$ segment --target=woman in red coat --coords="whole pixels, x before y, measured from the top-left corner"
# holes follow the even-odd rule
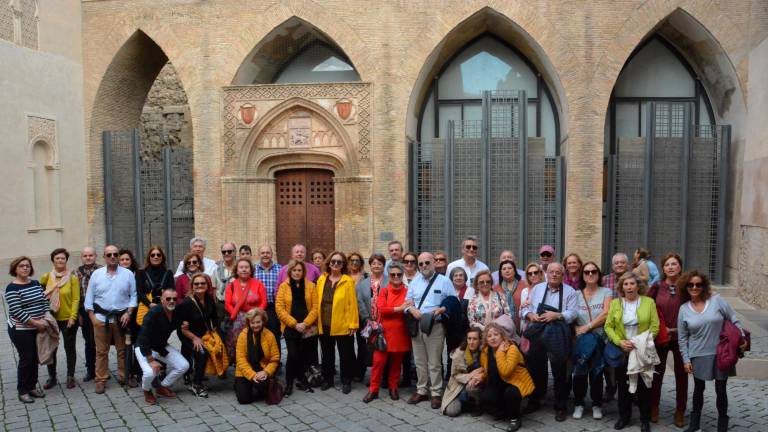
[[[247,325],[245,314],[256,307],[266,311],[267,305],[266,289],[261,281],[253,277],[254,271],[253,263],[248,258],[240,258],[235,267],[237,277],[225,287],[225,310],[232,324],[231,329],[227,332],[225,341],[230,361],[234,363],[237,339],[241,332]]]
[[[387,347],[386,351],[374,350],[369,391],[362,401],[368,403],[377,398],[385,366],[389,359],[389,371],[388,375],[389,395],[392,400],[399,400],[398,384],[401,372],[401,365],[406,354],[411,351],[411,341],[406,326],[404,311],[406,307],[406,299],[407,289],[403,282],[405,270],[400,263],[392,262],[388,268],[389,284],[385,289],[380,290],[377,300],[377,309],[378,317],[371,317],[381,324]]]

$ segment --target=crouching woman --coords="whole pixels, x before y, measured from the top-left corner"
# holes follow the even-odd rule
[[[449,381],[442,402],[441,411],[445,416],[456,417],[464,410],[471,409],[472,415],[477,416],[481,414],[480,403],[480,396],[485,378],[484,371],[480,364],[480,360],[482,337],[482,330],[478,327],[472,327],[467,330],[465,339],[461,346],[451,353],[452,362]]]
[[[485,387],[481,395],[481,403],[483,408],[496,414],[511,418],[506,430],[510,432],[517,431],[522,425],[520,411],[522,399],[532,393],[534,389],[534,383],[525,365],[524,358],[515,341],[516,335],[514,324],[509,315],[504,315],[485,327],[485,343],[480,357],[480,361],[486,376]]]
[[[256,400],[266,397],[269,379],[275,376],[280,360],[280,352],[274,335],[266,328],[267,314],[263,309],[254,308],[245,314],[246,327],[242,331],[237,339],[236,348],[235,393],[239,404],[250,404]]]

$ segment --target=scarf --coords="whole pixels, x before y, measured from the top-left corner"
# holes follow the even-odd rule
[[[467,366],[467,371],[469,372],[479,367],[480,351],[479,349],[473,353],[468,347],[465,351],[465,359]]]
[[[383,279],[383,275],[382,278],[377,281],[374,280],[372,276],[370,279],[371,295],[371,316],[373,320],[378,320],[378,302],[377,300],[379,295],[381,283]]]
[[[91,276],[94,271],[101,266],[95,264],[90,267],[83,265],[78,268],[78,276],[80,279],[80,288],[81,292],[80,301],[82,305],[86,296],[87,290]]]
[[[517,278],[513,278],[512,286],[509,290],[509,282],[502,279],[500,285],[507,298],[507,302],[511,317],[517,317],[517,312],[514,300],[514,295],[517,290],[519,282]]]
[[[247,332],[248,342],[247,349],[247,353],[248,361],[253,369],[254,371],[258,372],[262,370],[260,362],[263,357],[264,357],[263,348],[261,344],[261,331],[255,336],[249,326]]]
[[[47,279],[45,294],[50,303],[50,309],[56,314],[60,308],[60,290],[65,284],[69,282],[72,273],[68,270],[62,273],[57,273],[53,268],[48,275],[48,281]]]

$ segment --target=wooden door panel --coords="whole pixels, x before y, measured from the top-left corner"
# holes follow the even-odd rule
[[[332,172],[323,170],[289,170],[276,173],[276,184],[277,258],[279,262],[286,263],[290,258],[290,248],[298,242],[307,245],[308,252],[317,247],[323,248],[328,252],[333,250],[335,242],[334,205],[334,190]]]

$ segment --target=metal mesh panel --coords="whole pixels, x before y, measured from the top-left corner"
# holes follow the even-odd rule
[[[137,171],[133,161],[134,148],[133,135],[132,131],[122,131],[118,132],[110,132],[106,138],[106,150],[109,154],[109,166],[104,167],[109,171],[111,182],[105,183],[106,193],[110,193],[111,197],[110,219],[111,225],[111,237],[107,240],[121,248],[127,248],[137,252],[136,236],[137,224],[135,211],[136,207],[134,182]]]
[[[629,253],[639,246],[643,235],[644,214],[643,207],[643,198],[644,194],[643,187],[645,159],[645,138],[618,138],[618,154],[616,168],[614,222],[614,240],[613,251]]]
[[[557,245],[557,168],[556,157],[545,157],[545,144],[543,139],[528,138],[528,161],[527,165],[528,175],[527,205],[525,209],[526,219],[527,244],[524,251],[525,255],[520,262],[525,263],[537,260],[539,248],[544,244]]]
[[[498,138],[519,137],[519,114],[520,110],[519,95],[518,91],[493,91],[491,94],[491,117],[490,121],[491,133],[491,138]]]
[[[689,174],[688,236],[688,241],[686,259],[686,268],[703,270],[712,275],[717,274],[717,257],[716,253],[718,218],[718,202],[720,193],[719,182],[719,152],[718,127],[700,126],[697,136],[693,138]]]
[[[454,139],[452,153],[452,172],[453,178],[451,192],[452,215],[453,225],[451,234],[453,246],[461,245],[464,238],[471,235],[480,237],[481,231],[481,200],[483,192],[481,176],[485,173],[482,165],[481,136],[482,123],[478,121],[465,121],[457,124],[454,135],[463,137]],[[449,255],[455,254],[455,251],[448,251]]]
[[[142,157],[141,170],[142,208],[144,225],[143,230],[144,245],[147,248],[154,245],[161,245],[163,249],[167,249],[165,242],[166,237],[165,214],[165,201],[164,176],[162,153],[157,157]]]
[[[175,147],[170,151],[171,195],[172,244],[169,253],[174,263],[182,259],[189,246],[189,240],[195,235],[194,222],[194,193],[192,173],[193,161],[193,154],[191,149],[180,147]]]
[[[515,250],[519,240],[518,232],[520,212],[518,191],[520,187],[519,138],[491,138],[489,163],[490,175],[490,192],[489,227],[490,255],[487,264],[494,268],[498,266],[498,258],[502,250],[507,249]]]
[[[445,207],[445,155],[446,139],[436,139],[431,141],[422,143],[414,143],[415,149],[414,159],[415,171],[414,212],[414,228],[416,232],[414,249],[419,251],[445,249],[445,232],[447,228],[444,223]]]

